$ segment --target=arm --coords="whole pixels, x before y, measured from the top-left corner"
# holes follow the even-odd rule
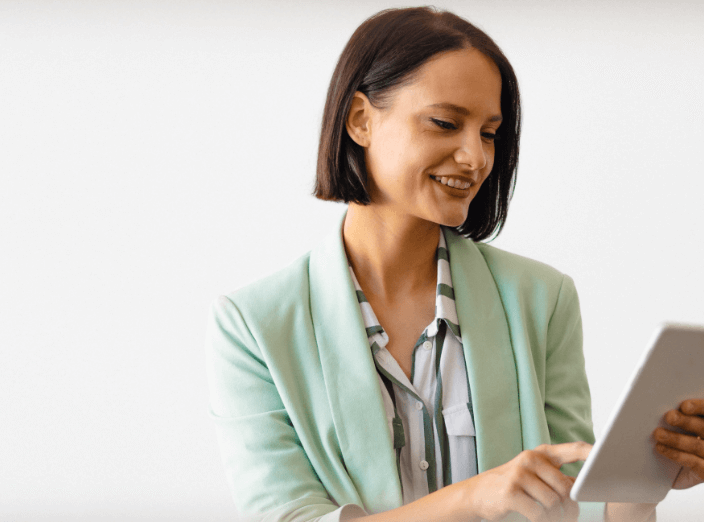
[[[302,447],[258,346],[235,304],[226,297],[222,296],[212,304],[207,327],[207,369],[210,394],[210,415],[215,423],[228,483],[239,511],[249,520],[271,520],[336,522],[347,518],[366,514],[360,507],[352,505],[339,507],[330,500],[325,489],[319,481]]]
[[[545,413],[552,443],[556,444],[573,441],[583,441],[594,444],[593,426],[591,416],[591,397],[586,372],[583,351],[583,337],[581,316],[577,293],[572,279],[566,274],[563,279],[556,304],[548,326],[545,375]],[[567,475],[574,476],[581,470],[582,462],[577,462],[562,469]]]
[[[545,395],[545,410],[552,444],[581,440],[593,444],[594,440],[591,412],[590,392],[586,374],[582,343],[582,323],[577,293],[572,279],[565,274],[554,311],[549,324],[546,360]],[[650,522],[655,520],[655,504],[603,503],[581,503],[580,510],[588,520],[604,518],[607,522]],[[583,463],[579,462],[564,467],[562,471],[571,476],[576,476]]]
[[[560,445],[542,445],[532,450],[524,451],[507,463],[460,482],[454,483],[402,507],[359,519],[365,522],[425,522],[432,521],[455,522],[478,522],[482,520],[528,520],[535,522],[560,519],[563,509],[567,520],[574,521],[577,515],[577,505],[569,499],[569,490],[574,482],[558,470],[562,464],[586,458],[591,445],[581,442],[574,442]]]
[[[317,476],[301,444],[268,368],[263,354],[236,305],[224,296],[213,304],[208,322],[207,355],[211,416],[215,422],[228,481],[236,504],[245,520],[255,520],[300,522],[307,521],[335,522],[368,515],[361,507],[350,504],[339,507],[332,502]],[[582,448],[566,446],[560,449],[549,447],[524,452],[509,462],[465,481],[448,486],[413,503],[369,517],[370,522],[381,521],[426,522],[430,520],[463,521],[485,519],[498,520],[515,510],[536,522],[544,517],[547,511],[532,499],[537,499],[549,506],[567,495],[571,482],[557,470],[562,462],[573,461]]]

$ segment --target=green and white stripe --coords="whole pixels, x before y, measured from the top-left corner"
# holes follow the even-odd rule
[[[410,381],[386,348],[389,338],[377,319],[360,286],[351,267],[350,273],[355,286],[361,312],[378,373],[380,387],[397,458],[399,476],[405,505],[446,485],[466,479],[477,473],[476,449],[471,398],[451,278],[449,252],[441,229],[437,252],[437,284],[435,317],[418,339],[413,350],[411,377]]]

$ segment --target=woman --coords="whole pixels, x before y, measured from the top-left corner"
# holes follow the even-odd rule
[[[378,521],[513,519],[545,520],[576,519],[578,506],[567,495],[593,440],[589,392],[584,365],[579,305],[572,279],[550,267],[478,242],[502,230],[514,181],[519,145],[520,107],[516,77],[506,57],[488,36],[458,16],[425,8],[386,10],[365,21],[350,39],[333,74],[323,118],[315,196],[349,203],[343,220],[320,246],[279,272],[214,302],[208,334],[211,405],[231,488],[241,513],[271,520],[363,520]],[[633,521],[654,518],[654,505],[583,505],[582,516]]]

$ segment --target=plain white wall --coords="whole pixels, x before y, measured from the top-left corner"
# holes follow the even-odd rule
[[[280,268],[316,245],[345,207],[310,197],[322,110],[329,79],[342,48],[355,28],[368,16],[400,2],[293,2],[7,1],[0,2],[0,402],[0,517],[4,520],[232,520],[234,512],[222,469],[213,426],[208,418],[203,338],[208,307],[215,297]],[[659,321],[704,323],[704,256],[701,153],[704,67],[704,7],[695,1],[606,2],[492,1],[437,2],[482,27],[499,43],[515,67],[523,94],[524,128],[517,188],[506,227],[494,245],[549,263],[574,277],[580,294],[596,434],[600,432]],[[659,508],[660,521],[691,520],[704,508],[704,488],[671,493]]]

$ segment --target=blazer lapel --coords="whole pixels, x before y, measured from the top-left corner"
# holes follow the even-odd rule
[[[374,513],[402,506],[402,493],[396,470],[395,458],[376,371],[347,263],[342,237],[343,214],[337,227],[310,255],[310,275],[311,315],[330,407],[345,467],[366,509]],[[445,229],[458,317],[472,396],[477,445],[478,469],[480,473],[509,461],[523,450],[516,367],[505,311],[492,274],[476,245],[450,229]]]
[[[473,404],[477,446],[478,472],[482,472],[500,465],[510,460],[523,450],[515,360],[505,312],[493,277],[480,251],[473,242],[446,228],[445,236],[448,246],[457,313],[460,324],[464,354],[470,383],[470,390]]]
[[[366,509],[377,512],[402,506],[402,493],[396,469],[396,461],[376,371],[353,284],[349,272],[342,236],[345,213],[335,230],[310,254],[310,297],[311,315],[330,407],[345,466]]]

